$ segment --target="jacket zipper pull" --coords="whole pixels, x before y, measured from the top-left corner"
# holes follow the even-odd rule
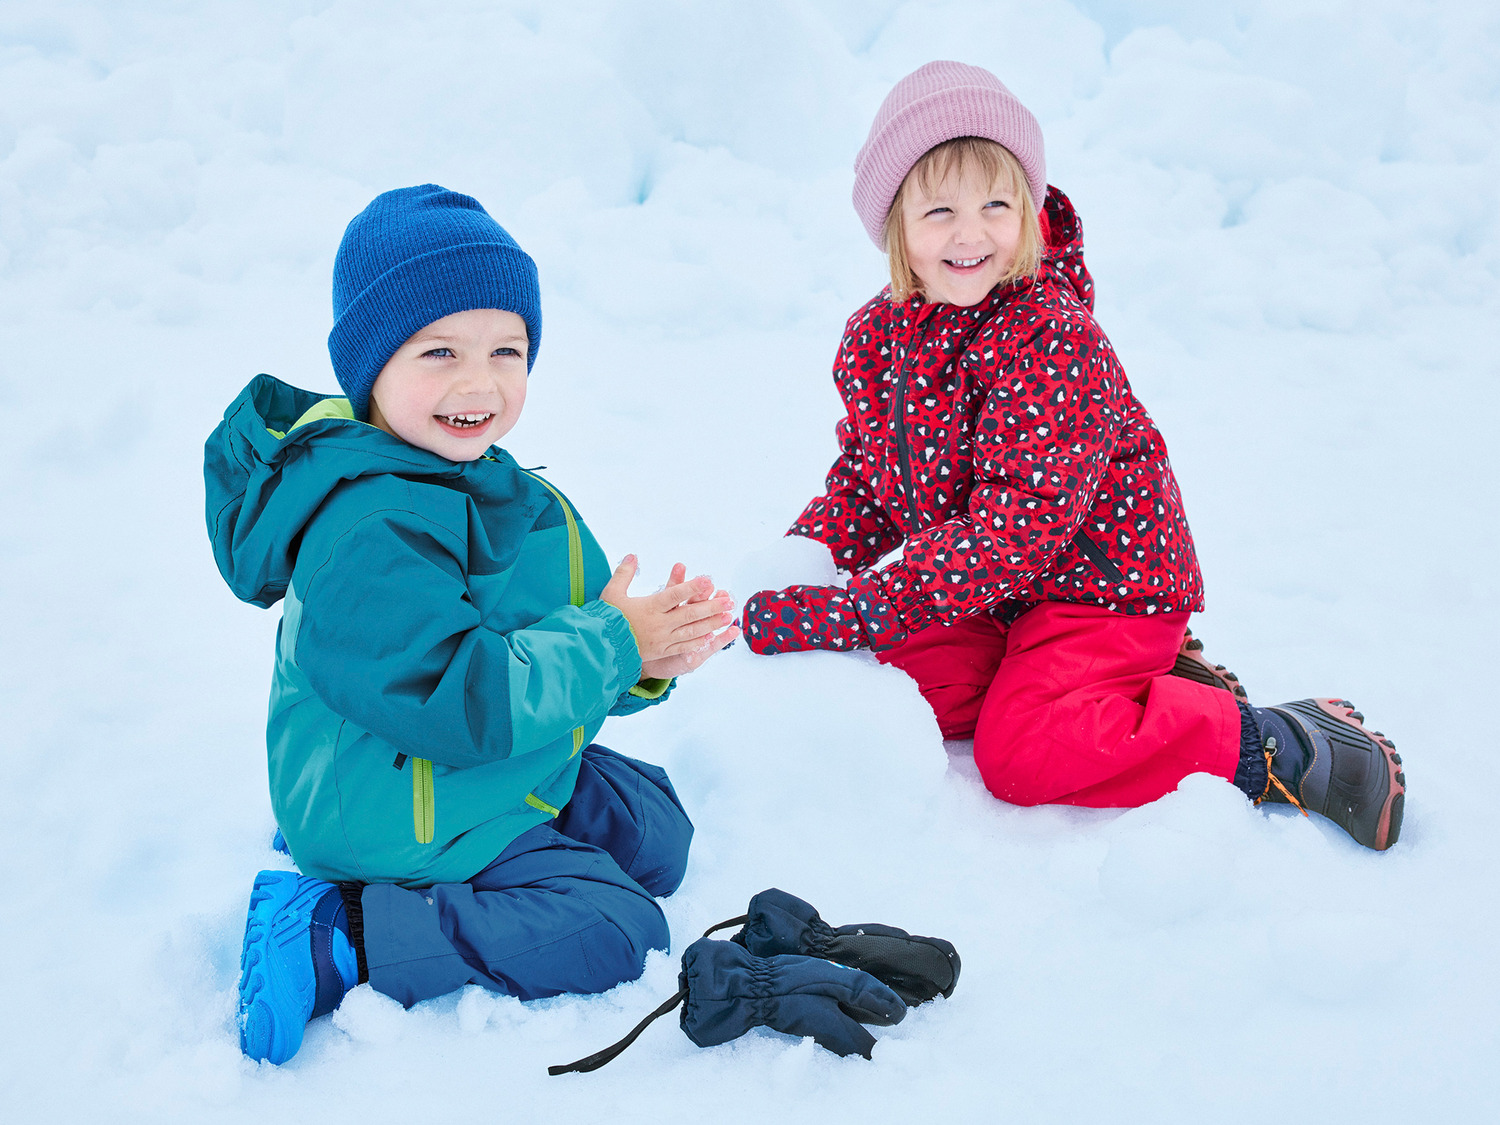
[[[392,767],[398,771],[402,770],[408,757],[405,753],[397,753]]]

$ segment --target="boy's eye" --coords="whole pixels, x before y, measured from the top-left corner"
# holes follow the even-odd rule
[[[519,356],[520,352],[515,347],[503,346],[495,350],[491,355],[500,356]]]
[[[439,358],[447,358],[453,355],[451,349],[444,347],[439,347],[428,350],[422,354],[425,356],[431,356]]]

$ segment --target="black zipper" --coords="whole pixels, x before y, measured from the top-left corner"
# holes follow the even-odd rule
[[[1073,542],[1103,575],[1113,583],[1118,584],[1124,582],[1123,574],[1097,543],[1080,529],[1073,538]]]
[[[910,450],[905,427],[905,415],[907,378],[920,355],[921,346],[925,339],[925,331],[918,336],[916,346],[909,349],[898,374],[894,407],[896,436],[909,524],[913,533],[920,530],[914,499],[914,478],[911,467]]]

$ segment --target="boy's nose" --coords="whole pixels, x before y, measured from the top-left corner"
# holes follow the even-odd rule
[[[473,388],[477,389],[485,385],[488,375],[488,365],[483,359],[477,360],[467,359],[458,365],[454,380],[455,389]]]

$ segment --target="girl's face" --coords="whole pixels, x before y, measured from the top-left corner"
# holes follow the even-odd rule
[[[1021,235],[1021,210],[1015,189],[988,181],[983,170],[971,163],[960,175],[950,175],[927,191],[915,179],[905,185],[902,209],[907,260],[927,300],[968,308],[982,301],[1006,273],[1014,260]]]

